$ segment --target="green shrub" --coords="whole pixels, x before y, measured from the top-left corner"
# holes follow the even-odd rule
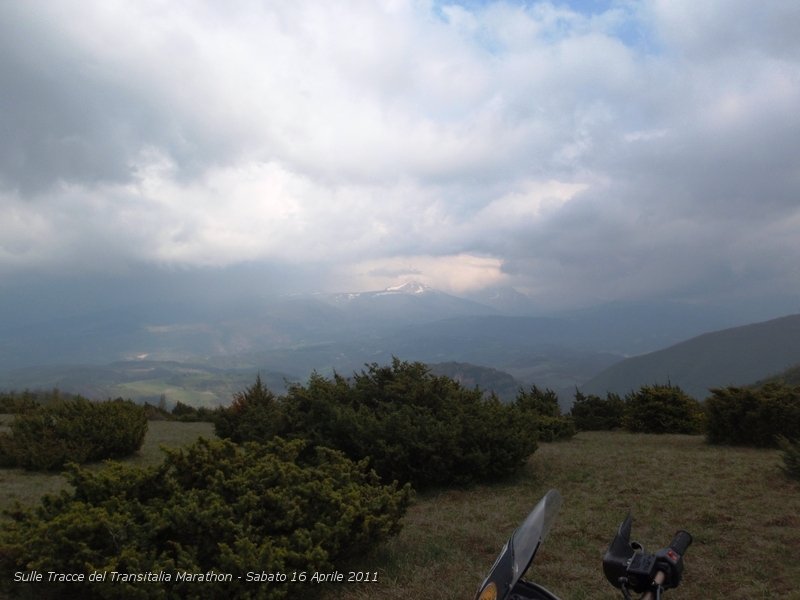
[[[629,393],[625,398],[625,412],[622,423],[629,432],[653,433],[673,433],[694,434],[702,432],[703,426],[703,412],[701,404],[686,394],[677,386],[667,384],[663,385],[642,386],[638,391]]]
[[[776,440],[778,445],[782,451],[781,453],[784,464],[782,468],[788,477],[798,480],[800,480],[800,439],[792,441],[783,436],[777,436]]]
[[[215,421],[215,412],[205,407],[196,408],[178,401],[171,412],[171,417],[176,420],[183,422],[196,422],[200,421],[213,422]]]
[[[570,414],[578,430],[586,431],[599,430],[613,430],[622,428],[625,411],[625,402],[616,394],[608,393],[605,399],[595,395],[585,395],[576,390],[574,403],[571,409]]]
[[[15,452],[15,448],[12,437],[7,432],[0,432],[0,468],[12,468],[16,466],[17,462]]]
[[[776,447],[776,436],[794,437],[800,429],[800,386],[789,386],[779,383],[772,383],[759,388],[728,387],[712,389],[710,397],[705,400],[707,423],[707,438],[710,443],[719,444],[744,445],[760,447]]]
[[[519,389],[515,400],[515,404],[524,411],[529,411],[544,416],[557,417],[561,416],[557,393],[548,388],[543,390],[533,384],[529,389]]]
[[[44,406],[75,399],[81,397],[74,394],[63,392],[57,388],[49,390],[36,390],[32,391],[27,389],[21,392],[12,391],[0,392],[0,413],[10,414],[8,413],[19,414],[30,412],[40,406]]]
[[[448,377],[433,375],[422,363],[407,363],[395,359],[390,367],[372,364],[349,380],[336,374],[331,380],[314,373],[306,385],[292,385],[284,398],[276,398],[257,381],[255,385],[236,397],[231,407],[219,412],[216,423],[217,434],[236,441],[269,439],[274,436],[304,439],[315,445],[337,448],[356,461],[368,457],[371,465],[385,481],[411,482],[415,487],[468,483],[501,477],[519,470],[536,448],[535,435],[530,435],[534,424],[512,406],[503,404],[494,395],[486,399],[479,389],[467,389]]]
[[[0,441],[0,452],[3,462],[31,470],[59,470],[68,462],[80,463],[129,456],[140,449],[148,426],[144,409],[129,401],[117,400],[96,403],[82,398],[75,398],[39,407],[24,414],[17,415],[10,425],[11,435]]]
[[[565,416],[554,417],[541,415],[537,415],[534,420],[538,440],[542,442],[550,442],[566,440],[571,438],[576,434],[576,429],[571,417]]]
[[[233,401],[230,407],[218,410],[214,416],[215,432],[219,437],[230,439],[235,442],[268,440],[278,433],[287,433],[278,422],[282,414],[282,409],[278,402],[278,398],[264,385],[259,374],[254,384],[245,390],[234,395]]]
[[[338,452],[321,448],[306,452],[302,441],[276,440],[267,445],[253,444],[237,445],[227,441],[202,439],[185,450],[169,451],[162,465],[142,469],[114,463],[100,471],[75,468],[69,476],[75,491],[45,498],[36,510],[18,513],[0,535],[0,586],[17,597],[38,598],[253,598],[270,599],[312,597],[300,582],[278,584],[247,581],[247,572],[307,573],[332,570],[342,558],[361,552],[399,531],[400,520],[409,502],[410,489],[379,485],[376,475]],[[34,570],[73,573],[107,572],[105,583],[57,583],[13,584],[10,572]],[[126,573],[169,573],[169,582],[110,582],[111,571]],[[231,574],[233,581],[213,584],[177,581],[177,572],[197,573],[215,572]]]
[[[26,390],[21,393],[11,392],[0,393],[0,413],[5,414],[19,414],[29,412],[35,409],[39,404],[36,395],[28,390]]]
[[[145,402],[141,405],[143,408],[148,421],[163,421],[172,420],[172,414],[162,406],[152,404],[149,402]]]
[[[539,441],[550,442],[569,439],[575,435],[576,431],[574,423],[571,417],[561,415],[557,394],[549,389],[542,390],[534,385],[527,390],[519,389],[514,405],[520,412],[533,420],[535,430]]]

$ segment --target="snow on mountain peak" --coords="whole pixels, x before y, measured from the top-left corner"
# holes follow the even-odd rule
[[[387,287],[383,292],[390,293],[398,293],[416,295],[433,291],[432,288],[416,281],[410,281],[397,286]]]

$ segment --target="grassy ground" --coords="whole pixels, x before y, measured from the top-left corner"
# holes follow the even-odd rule
[[[201,407],[216,407],[219,403],[219,397],[216,391],[195,389],[188,383],[177,385],[163,379],[155,379],[151,380],[139,380],[117,384],[111,388],[111,397],[136,398],[141,398],[145,397],[156,398],[162,394],[172,403],[181,402],[190,406]]]
[[[379,571],[379,582],[326,590],[325,600],[403,599],[430,596],[441,600],[470,599],[508,536],[549,487],[559,489],[565,501],[552,532],[536,558],[530,576],[566,600],[621,598],[602,575],[601,558],[628,509],[634,511],[633,538],[642,542],[650,552],[666,545],[678,528],[692,532],[695,541],[687,553],[683,584],[667,598],[755,599],[762,598],[800,598],[800,564],[793,556],[800,547],[800,484],[787,481],[779,470],[780,458],[776,451],[708,446],[697,436],[654,436],[619,433],[583,433],[567,443],[542,444],[521,476],[505,484],[422,495],[410,510],[402,534],[372,556],[353,562],[351,569]]]
[[[687,553],[684,580],[680,588],[668,593],[667,598],[755,599],[800,597],[800,564],[794,555],[800,547],[800,484],[786,480],[779,468],[781,463],[778,451],[708,446],[697,436],[655,436],[600,432],[582,433],[569,442],[541,445],[522,474],[512,480],[495,485],[420,494],[409,510],[402,534],[370,555],[350,562],[346,569],[378,572],[378,582],[355,584],[328,583],[320,585],[321,600],[402,599],[428,597],[443,600],[470,600],[509,534],[549,488],[560,489],[565,502],[549,538],[537,556],[530,575],[566,600],[620,598],[602,576],[601,557],[629,508],[634,512],[633,537],[652,551],[667,544],[677,528],[688,529],[696,540]],[[151,422],[145,446],[132,463],[149,464],[160,461],[159,445],[178,446],[213,433],[210,423]],[[32,504],[39,495],[65,485],[59,475],[43,475],[0,469],[0,506],[7,507],[15,499]]]
[[[162,445],[168,447],[179,447],[195,441],[199,436],[213,437],[213,425],[209,423],[190,423],[163,421],[150,421],[145,441],[138,454],[124,462],[136,465],[156,464],[161,461],[163,454],[160,449]],[[33,505],[43,494],[55,492],[65,487],[66,481],[62,475],[55,473],[46,473],[30,472],[20,469],[0,469],[0,511],[12,507],[17,500],[24,505]],[[0,415],[0,423],[10,423],[10,415]],[[96,467],[102,467],[101,462]]]

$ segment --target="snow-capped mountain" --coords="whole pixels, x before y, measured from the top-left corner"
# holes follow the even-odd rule
[[[388,287],[380,294],[392,294],[396,293],[418,295],[428,293],[435,293],[435,290],[431,287],[416,281],[410,281],[397,286]]]
[[[459,316],[496,314],[496,310],[489,306],[442,292],[417,281],[409,281],[402,284],[375,291],[321,295],[316,298],[342,310],[345,314],[356,318],[361,322],[373,319],[395,324],[402,323],[417,323]]]
[[[416,281],[409,281],[398,285],[388,287],[382,290],[361,292],[354,292],[327,294],[320,294],[319,297],[337,305],[342,305],[365,298],[372,298],[384,296],[403,295],[419,296],[423,295],[440,294],[442,293],[429,286]]]
[[[312,371],[349,373],[369,362],[388,362],[393,357],[430,363],[463,362],[503,370],[522,381],[571,391],[626,355],[652,351],[706,331],[724,316],[683,306],[619,305],[547,316],[525,313],[530,299],[510,288],[490,290],[472,299],[460,298],[413,280],[380,290],[337,294],[249,295],[236,292],[229,303],[153,303],[141,306],[120,304],[112,310],[99,311],[88,308],[82,314],[0,326],[0,390],[3,372],[37,365],[102,364],[117,360],[176,361],[218,368],[248,368],[281,373],[302,380]],[[40,377],[37,383],[49,388],[60,383]]]

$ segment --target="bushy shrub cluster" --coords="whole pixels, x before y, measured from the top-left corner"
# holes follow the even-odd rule
[[[283,421],[283,412],[284,408],[277,398],[263,383],[259,374],[254,384],[245,390],[235,394],[231,406],[219,409],[214,416],[215,432],[219,437],[229,439],[235,442],[267,440],[278,434],[286,435],[290,433]],[[312,382],[316,380],[319,376],[312,376]]]
[[[254,598],[269,599],[312,597],[299,581],[287,584],[247,582],[247,572],[286,573],[331,571],[340,559],[396,533],[409,501],[410,489],[380,485],[375,474],[336,451],[319,448],[307,450],[303,441],[272,440],[269,444],[236,444],[221,440],[201,440],[185,450],[168,451],[163,464],[145,469],[114,464],[96,472],[75,467],[69,476],[75,491],[45,498],[36,510],[18,513],[0,535],[0,570],[4,573],[33,570],[88,574],[94,571],[169,574],[167,582],[106,581],[102,583],[38,583],[26,586],[3,576],[0,585],[17,597],[42,598]],[[177,572],[204,573],[210,571],[232,574],[232,581],[211,585],[177,580]]]
[[[605,430],[613,430],[622,428],[625,411],[625,403],[619,395],[612,393],[608,393],[605,399],[595,395],[585,395],[576,390],[574,403],[571,409],[570,414],[577,429],[582,431]]]
[[[148,421],[165,421],[172,420],[172,415],[163,404],[156,405],[146,401],[141,405],[143,408]]]
[[[543,390],[534,385],[527,390],[520,389],[515,400],[515,405],[522,413],[530,416],[533,420],[538,441],[550,442],[569,439],[576,434],[575,424],[570,416],[562,416],[556,393],[549,389]]]
[[[5,432],[0,431],[0,468],[12,468],[16,466],[15,450],[12,437]]]
[[[776,436],[795,437],[800,431],[800,386],[790,386],[780,383],[771,383],[759,388],[728,387],[711,389],[711,396],[706,399],[705,404],[707,419],[707,438],[710,443],[719,444],[744,445],[760,447],[773,447],[777,445]]]
[[[585,431],[594,430],[613,430],[623,428],[631,432],[652,433],[676,433],[695,434],[702,433],[705,427],[704,412],[701,404],[683,392],[680,387],[669,384],[663,385],[656,384],[642,387],[629,393],[623,398],[616,394],[609,392],[604,399],[595,395],[585,395],[576,390],[574,403],[570,412],[577,429]]]
[[[31,411],[36,408],[38,404],[33,393],[26,391],[21,393],[12,392],[8,392],[0,394],[0,414],[19,414]]]
[[[623,422],[624,427],[631,432],[664,434],[669,433],[697,434],[702,432],[704,427],[703,409],[699,402],[690,397],[677,386],[667,384],[645,386],[626,395]]]
[[[163,398],[157,405],[146,401],[142,404],[148,421],[153,421],[210,422],[214,422],[214,410],[204,407],[195,407],[178,401],[174,407],[170,410],[166,407],[166,402]]]
[[[217,435],[237,441],[270,439],[274,436],[306,439],[313,445],[339,449],[355,461],[369,457],[370,464],[385,481],[411,482],[417,488],[434,485],[463,484],[500,477],[519,470],[536,448],[535,426],[532,417],[513,405],[503,404],[495,397],[486,398],[479,389],[467,389],[448,377],[432,375],[424,364],[403,362],[395,359],[390,366],[371,365],[350,379],[336,375],[330,379],[314,374],[305,385],[293,385],[284,397],[277,398],[258,381],[255,385],[236,397],[232,406],[218,412],[216,424]]]
[[[196,407],[188,405],[178,401],[170,412],[172,419],[184,422],[197,422],[201,421],[210,422],[214,421],[214,411],[205,407]]]
[[[11,434],[0,433],[0,462],[6,466],[16,466],[31,470],[59,470],[68,462],[82,463],[104,459],[125,457],[140,449],[148,426],[144,410],[130,401],[116,400],[104,402],[92,402],[80,397],[37,407],[33,410],[17,415],[10,425]]]
[[[784,463],[782,468],[788,477],[798,480],[800,480],[800,438],[795,440],[791,440],[783,436],[776,436],[777,445],[782,449],[781,455]]]
[[[79,398],[79,396],[63,392],[56,388],[50,390],[40,390],[32,391],[27,389],[21,392],[13,391],[0,392],[0,413],[10,414],[8,413],[19,414],[29,412],[40,406],[52,404],[68,400]]]

